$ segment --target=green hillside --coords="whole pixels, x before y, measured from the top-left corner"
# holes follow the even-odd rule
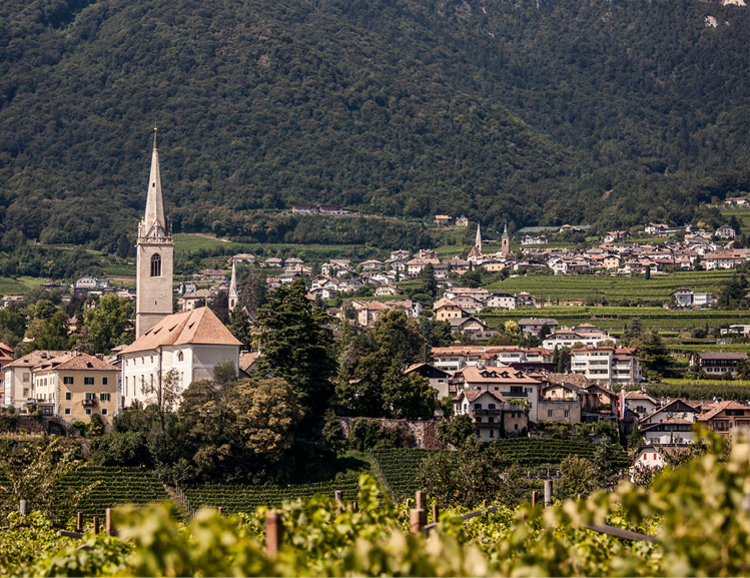
[[[207,232],[246,242],[365,244],[387,237],[394,243],[430,244],[430,239],[417,226],[380,219],[305,219],[284,212],[294,203],[340,203],[355,212],[413,218],[462,213],[496,230],[507,218],[512,226],[574,222],[633,224],[648,218],[685,221],[700,201],[750,188],[748,63],[749,9],[690,0],[598,3],[581,0],[311,0],[7,0],[0,5],[0,231],[5,249],[32,238],[49,244],[82,243],[110,251],[129,246],[145,197],[152,124],[158,124],[166,203],[177,232]],[[706,16],[714,17],[718,26],[706,26]]]

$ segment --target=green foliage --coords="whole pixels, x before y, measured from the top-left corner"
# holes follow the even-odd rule
[[[236,338],[242,343],[242,348],[248,351],[252,351],[252,335],[248,317],[241,303],[238,303],[230,313],[228,328],[234,336]]]
[[[2,494],[0,505],[0,514],[4,516],[17,509],[21,499],[27,500],[31,508],[41,512],[53,519],[65,519],[74,511],[77,504],[92,487],[81,485],[59,493],[63,478],[81,466],[80,446],[64,438],[44,439],[37,442],[27,441],[15,446],[11,445],[3,447],[0,457],[0,490]]]
[[[356,418],[351,423],[348,438],[348,444],[350,448],[361,452],[380,447],[393,447],[397,445],[398,437],[396,430],[388,430],[384,428],[375,420],[364,418]]]
[[[268,556],[263,549],[265,506],[238,516],[224,516],[206,508],[185,524],[178,522],[174,507],[163,505],[118,510],[115,519],[121,540],[89,535],[84,542],[91,548],[83,555],[76,555],[74,541],[57,536],[43,517],[33,513],[24,529],[15,513],[10,519],[11,529],[0,536],[0,568],[8,575],[131,575],[142,576],[268,575],[285,576],[318,575],[480,576],[493,575],[606,576],[742,575],[750,562],[746,545],[750,537],[750,515],[743,506],[750,473],[750,446],[745,439],[736,439],[730,450],[720,437],[701,431],[704,442],[688,463],[665,469],[652,479],[649,490],[623,482],[610,491],[597,491],[585,499],[555,502],[552,508],[532,507],[527,502],[515,508],[503,507],[466,521],[459,519],[460,510],[441,510],[441,519],[429,537],[406,534],[406,514],[381,497],[376,482],[368,476],[360,476],[357,510],[335,502],[330,495],[279,504],[285,537],[278,555]],[[628,541],[586,528],[604,524],[653,536],[654,542]]]
[[[240,478],[268,464],[282,460],[294,444],[296,427],[302,417],[297,393],[281,378],[256,380],[240,380],[225,388],[216,382],[202,381],[192,383],[185,392],[179,411],[179,422],[176,426],[177,434],[173,442],[179,454],[194,467],[196,478],[203,480],[224,480]]]
[[[471,417],[467,415],[460,415],[449,420],[441,421],[438,425],[438,433],[440,441],[445,444],[450,444],[456,447],[461,447],[464,443],[467,437],[476,437],[476,431]]]
[[[333,375],[335,368],[331,352],[333,340],[331,331],[327,326],[329,319],[325,312],[313,307],[306,297],[306,290],[303,280],[297,279],[291,285],[279,287],[269,295],[267,303],[260,309],[257,324],[263,346],[263,354],[257,361],[257,373],[262,376],[274,376],[282,379],[291,385],[300,397],[301,403],[315,412],[324,409],[332,392],[330,379]]]
[[[396,308],[383,312],[366,331],[353,336],[344,350],[336,390],[336,402],[353,414],[371,417],[388,417],[412,419],[431,419],[437,406],[436,391],[430,387],[428,381],[415,373],[403,374],[404,368],[420,359],[425,343],[416,321],[408,317],[402,309]]]
[[[62,477],[53,498],[63,504],[69,496],[87,487],[85,494],[75,503],[66,506],[65,515],[53,517],[60,522],[64,522],[78,511],[82,512],[86,517],[97,516],[103,519],[106,509],[128,504],[143,506],[147,504],[167,500],[168,496],[160,480],[151,472],[140,468],[103,466],[92,464],[87,464]]]
[[[88,329],[91,342],[94,348],[93,353],[109,353],[111,349],[117,346],[131,343],[134,338],[134,327],[132,321],[134,313],[132,300],[118,297],[113,294],[103,295],[96,307],[86,310],[84,324]]]
[[[568,455],[560,464],[561,478],[557,484],[556,492],[561,499],[586,497],[594,487],[594,469],[590,461],[584,458],[581,458],[576,455]]]
[[[747,189],[745,51],[741,39],[748,36],[748,14],[734,6],[712,6],[712,13],[723,26],[708,30],[702,5],[691,1],[675,10],[667,3],[602,5],[567,1],[538,9],[534,4],[483,11],[478,4],[456,5],[439,1],[382,3],[210,3],[200,8],[189,2],[108,7],[96,2],[5,2],[0,14],[5,41],[0,49],[4,80],[0,88],[1,222],[4,248],[25,247],[26,238],[44,243],[89,243],[122,256],[131,254],[133,226],[141,211],[151,122],[143,110],[164,111],[159,119],[163,178],[175,230],[231,235],[256,242],[312,240],[365,244],[376,238],[419,241],[424,233],[381,218],[326,219],[279,212],[296,202],[339,202],[356,211],[417,219],[463,207],[469,217],[497,230],[507,218],[515,228],[523,224],[598,221],[602,227],[666,219],[685,223],[699,201]],[[51,258],[27,259],[20,253],[0,262],[0,269],[39,269],[52,277],[61,267]],[[164,46],[177,47],[174,58],[152,58]],[[259,33],[228,35],[227,28]],[[90,111],[114,111],[91,120]]]

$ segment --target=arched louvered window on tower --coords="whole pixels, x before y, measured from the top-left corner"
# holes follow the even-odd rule
[[[161,277],[161,258],[159,254],[155,254],[151,257],[150,268],[150,277]]]

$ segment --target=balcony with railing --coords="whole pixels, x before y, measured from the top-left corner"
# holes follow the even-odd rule
[[[476,416],[498,416],[501,414],[501,410],[497,409],[474,409],[472,413]]]
[[[83,407],[92,407],[97,405],[97,399],[95,398],[87,398],[82,400],[82,403]]]

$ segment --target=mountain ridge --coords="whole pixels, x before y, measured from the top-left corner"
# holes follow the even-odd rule
[[[4,241],[21,238],[111,246],[123,235],[131,236],[145,201],[151,125],[157,123],[167,206],[177,231],[217,231],[233,236],[264,240],[280,218],[266,213],[302,202],[344,204],[352,210],[422,218],[437,213],[462,213],[493,227],[585,221],[603,226],[632,224],[645,218],[688,220],[698,202],[750,188],[746,91],[748,19],[746,8],[694,2],[596,3],[585,0],[522,2],[459,0],[208,1],[15,0],[0,8],[0,226]],[[708,10],[723,24],[715,29],[703,24]]]

